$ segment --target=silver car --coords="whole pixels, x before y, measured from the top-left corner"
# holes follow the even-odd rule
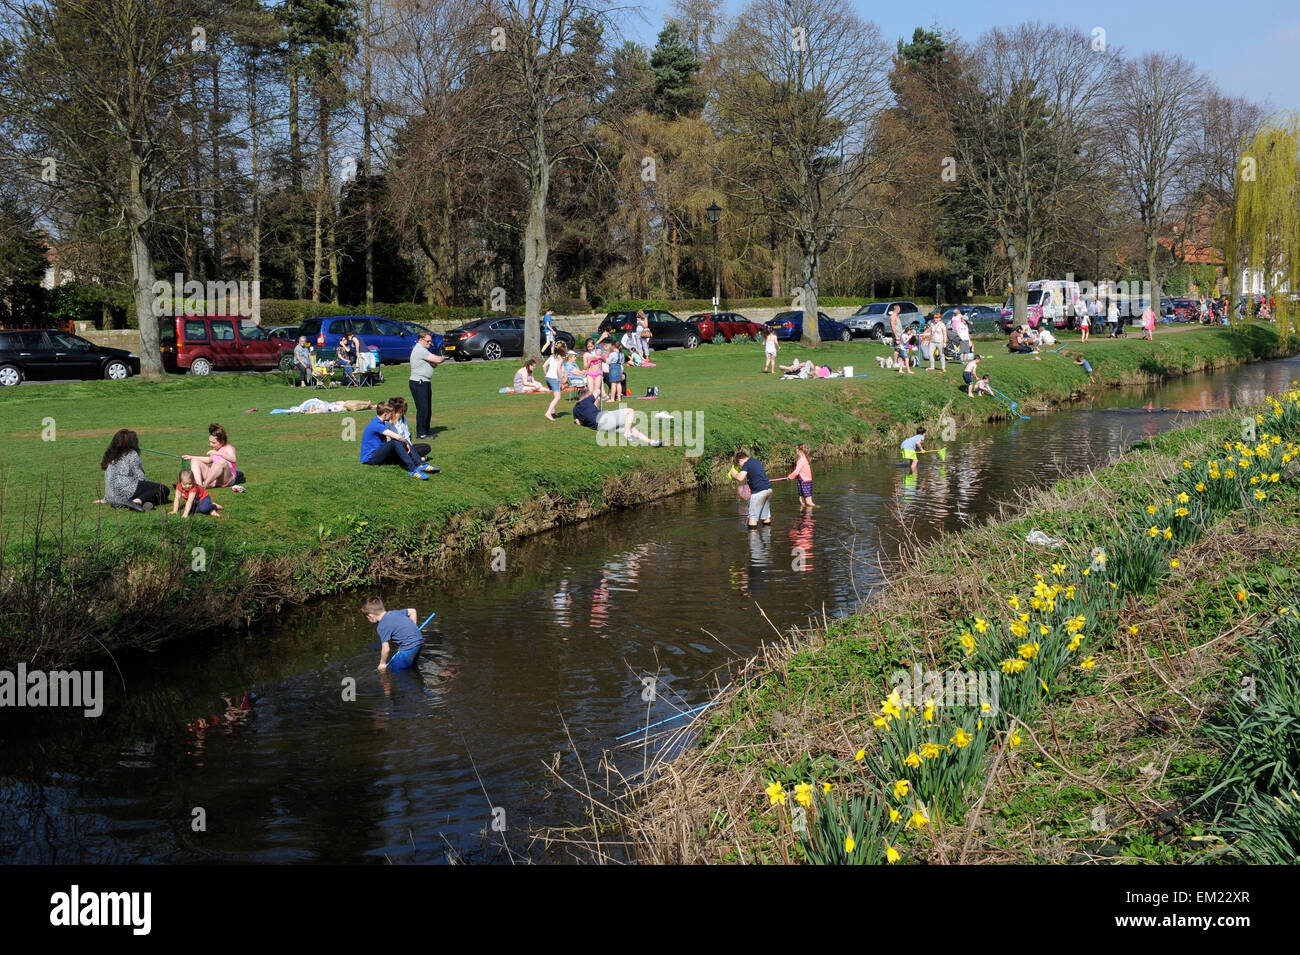
[[[877,302],[864,305],[842,323],[847,326],[854,337],[868,337],[877,340],[892,336],[890,320],[890,313],[893,306],[898,305],[901,309],[899,319],[904,328],[912,324],[923,323],[926,319],[917,305],[909,301],[899,300],[890,302]]]

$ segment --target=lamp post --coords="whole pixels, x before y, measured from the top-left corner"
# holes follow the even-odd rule
[[[713,274],[715,281],[715,288],[713,298],[713,309],[716,315],[720,302],[720,281],[718,261],[718,225],[721,209],[714,201],[706,210],[706,214],[713,227]]]

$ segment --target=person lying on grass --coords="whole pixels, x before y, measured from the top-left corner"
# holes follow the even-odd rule
[[[213,501],[207,489],[197,483],[190,469],[180,471],[175,489],[176,493],[173,503],[172,514],[176,514],[180,509],[182,499],[185,503],[181,516],[187,518],[193,513],[210,514],[215,518],[220,518],[222,506]]]
[[[595,397],[589,394],[585,396],[574,406],[573,417],[575,423],[592,429],[600,433],[621,433],[629,442],[645,444],[654,447],[663,446],[661,441],[651,439],[633,425],[635,412],[629,408],[613,409],[606,411],[599,411]]]

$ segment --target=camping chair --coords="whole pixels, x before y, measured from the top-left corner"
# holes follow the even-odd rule
[[[333,379],[333,366],[326,362],[313,360],[313,376],[312,385],[313,389],[320,388],[328,388],[333,387],[335,383]]]
[[[358,384],[362,386],[372,386],[385,382],[380,369],[377,350],[371,349],[360,352],[358,356],[356,370],[358,374]]]

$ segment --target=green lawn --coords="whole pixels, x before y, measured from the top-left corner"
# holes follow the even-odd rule
[[[455,553],[714,479],[719,462],[739,446],[785,460],[801,440],[823,456],[889,440],[914,422],[932,422],[949,401],[956,421],[982,420],[1001,412],[991,399],[969,400],[960,389],[960,367],[903,377],[880,369],[873,356],[886,354],[884,345],[856,342],[811,349],[782,344],[780,362],[806,357],[838,367],[850,363],[865,379],[790,381],[762,375],[762,345],[742,343],[654,353],[657,368],[629,370],[635,392],[657,385],[660,399],[628,402],[636,410],[702,413],[703,455],[688,457],[681,448],[604,447],[570,420],[544,420],[547,397],[499,395],[518,362],[445,364],[434,374],[434,462],[444,470],[427,482],[418,482],[396,467],[362,467],[344,419],[353,417],[357,438],[370,415],[269,415],[306,397],[409,397],[406,366],[388,366],[383,387],[309,392],[289,387],[280,373],[29,385],[4,391],[0,436],[0,531],[5,575],[13,575],[25,557],[28,576],[61,581],[75,555],[83,591],[91,574],[122,576],[109,601],[102,583],[88,589],[116,608],[97,615],[98,624],[117,637],[132,631],[141,582],[133,578],[137,565],[175,564],[200,544],[223,557],[203,584],[225,594],[212,623],[231,624],[255,616],[277,600],[316,596],[399,570],[427,568]],[[1000,340],[976,343],[995,386],[1015,398],[1061,399],[1087,386],[1087,378],[1068,356],[1084,352],[1095,369],[1097,388],[1268,355],[1276,345],[1272,331],[1256,325],[1243,337],[1218,329],[1191,329],[1157,336],[1156,342],[1098,340],[1034,362],[1007,354]],[[143,447],[175,453],[204,453],[209,422],[225,425],[247,478],[248,493],[214,492],[226,509],[223,521],[137,514],[90,504],[104,492],[99,460],[117,428],[136,429]],[[180,461],[145,453],[149,478],[174,484]],[[254,586],[273,567],[277,585]],[[192,579],[176,571],[172,585],[192,587]],[[38,526],[43,534],[38,560],[31,561]],[[171,605],[160,595],[153,605],[161,611]],[[10,626],[29,626],[10,615]]]

